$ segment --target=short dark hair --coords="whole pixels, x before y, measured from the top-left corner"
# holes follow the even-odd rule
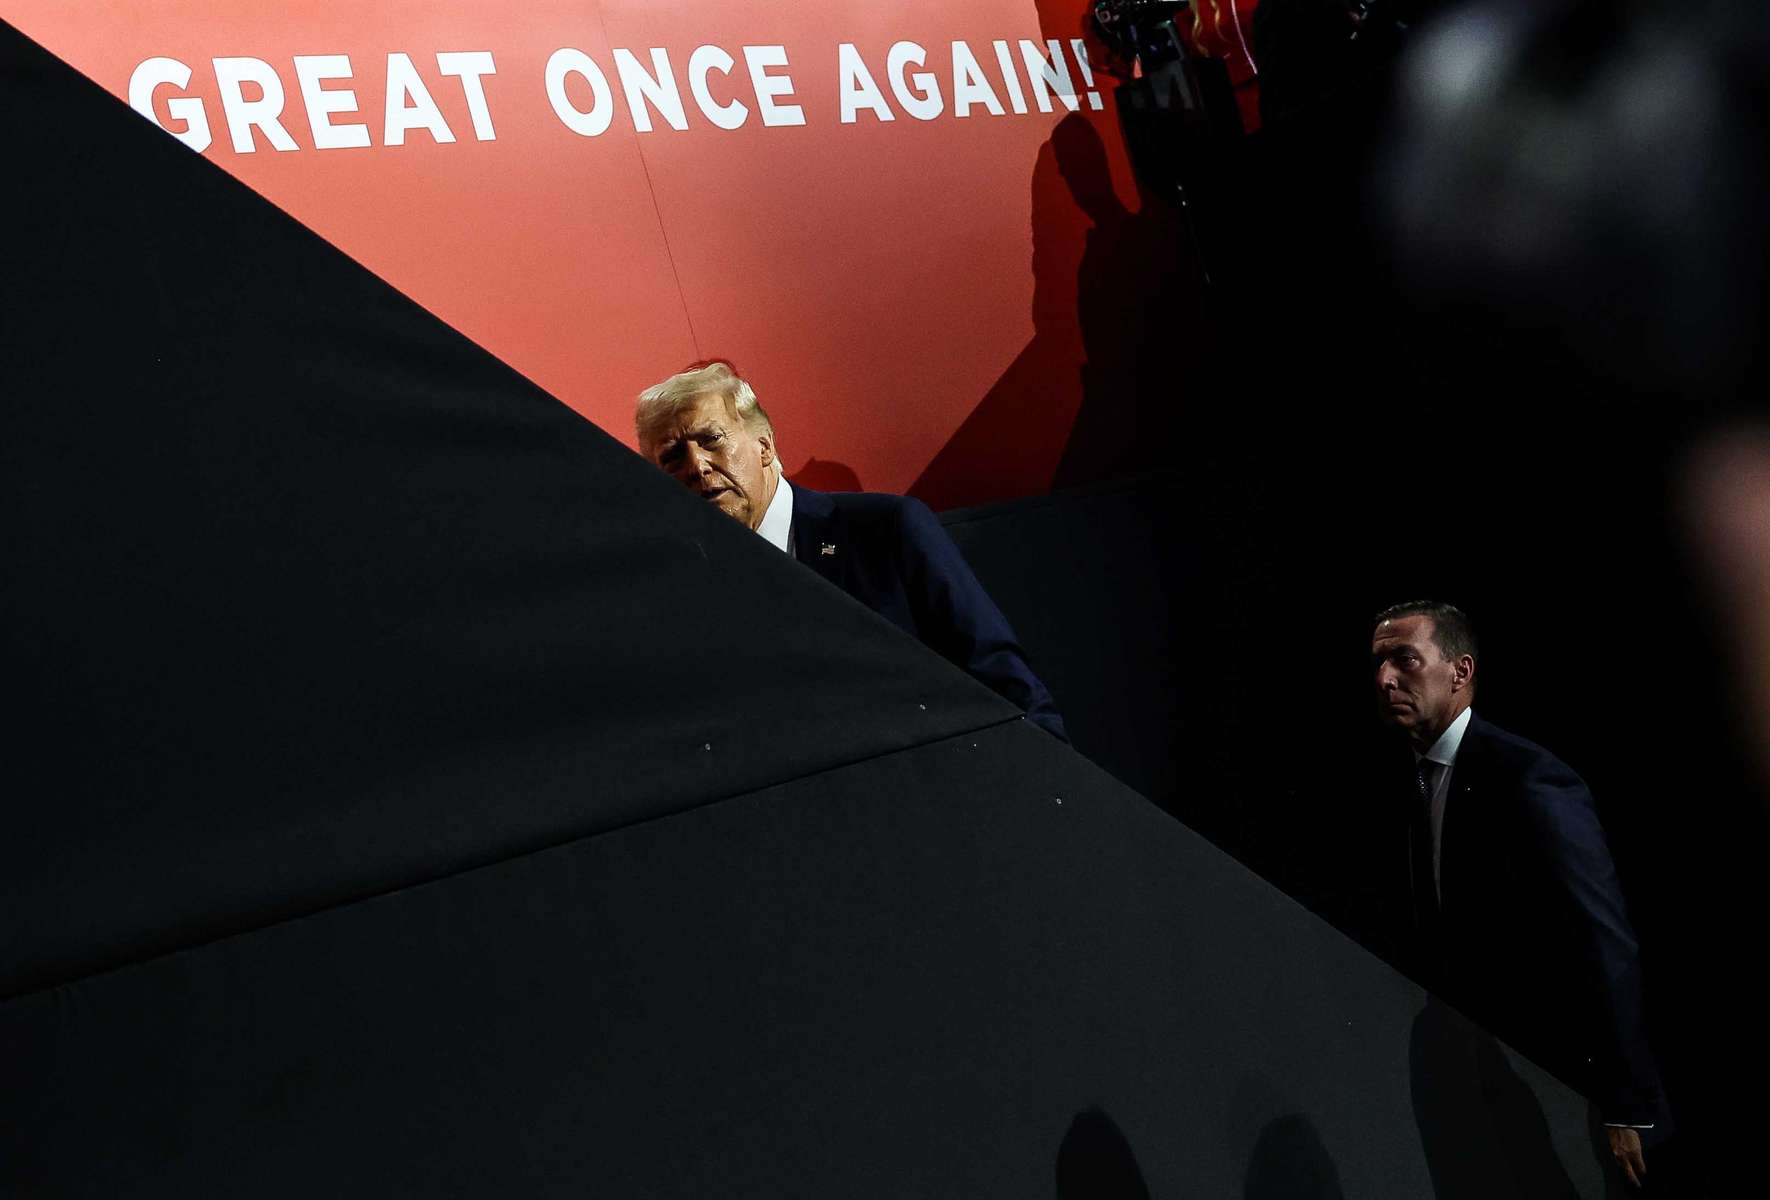
[[[1453,660],[1464,655],[1479,659],[1478,639],[1471,621],[1463,611],[1451,604],[1429,600],[1416,600],[1390,606],[1376,615],[1372,622],[1373,631],[1384,622],[1416,615],[1427,616],[1433,620],[1432,639],[1446,660]]]

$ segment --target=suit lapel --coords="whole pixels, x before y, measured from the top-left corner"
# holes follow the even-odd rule
[[[841,586],[840,568],[844,562],[842,540],[838,532],[840,523],[835,503],[829,495],[808,489],[795,487],[793,497],[793,541],[795,557],[837,586]]]
[[[1465,881],[1470,856],[1479,854],[1478,830],[1482,820],[1479,801],[1481,784],[1485,772],[1486,740],[1480,716],[1471,716],[1470,724],[1465,731],[1449,781],[1440,838],[1440,889],[1442,906],[1449,908],[1468,898],[1459,886]]]

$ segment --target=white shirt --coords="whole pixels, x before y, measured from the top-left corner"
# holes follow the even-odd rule
[[[793,496],[792,489],[783,476],[777,480],[775,493],[756,532],[783,552],[792,554],[792,530]]]
[[[1434,887],[1435,893],[1442,903],[1440,868],[1443,824],[1449,794],[1450,780],[1460,745],[1471,719],[1472,707],[1464,710],[1424,754],[1414,753],[1417,768],[1423,760],[1435,764],[1428,775],[1430,786],[1430,814]]]

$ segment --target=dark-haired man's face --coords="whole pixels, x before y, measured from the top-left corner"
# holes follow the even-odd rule
[[[772,494],[768,469],[774,460],[771,434],[752,432],[738,416],[733,403],[723,395],[708,392],[680,411],[641,448],[643,454],[667,473],[730,516],[752,529],[759,527]]]
[[[1427,749],[1469,703],[1474,661],[1467,656],[1448,660],[1433,640],[1435,621],[1428,615],[1412,615],[1384,621],[1374,630],[1371,653],[1379,717],[1387,725],[1406,733],[1418,748]]]

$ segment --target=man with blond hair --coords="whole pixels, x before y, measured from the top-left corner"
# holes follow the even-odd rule
[[[927,506],[908,497],[867,493],[823,493],[790,485],[783,475],[772,424],[749,385],[726,360],[699,362],[642,392],[634,421],[641,454],[690,490],[915,637],[1025,711],[1029,719],[1063,740],[1068,737],[1048,690],[1033,673],[1013,631]]]

